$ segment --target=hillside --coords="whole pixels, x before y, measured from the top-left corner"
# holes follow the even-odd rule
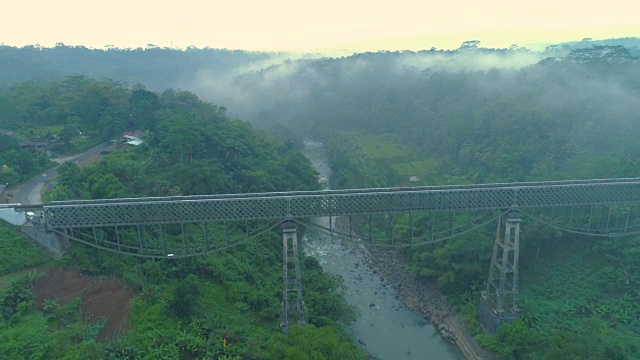
[[[64,279],[62,284],[37,281],[33,274],[16,280],[0,297],[0,351],[9,358],[58,359],[166,358],[265,359],[342,358],[363,360],[366,356],[348,338],[340,324],[357,316],[341,295],[341,279],[325,274],[316,260],[302,255],[301,261],[305,295],[307,327],[291,326],[289,336],[282,334],[280,327],[282,285],[281,232],[275,228],[248,242],[209,254],[183,260],[161,259],[143,259],[121,256],[75,244],[67,255],[55,264],[67,270],[54,269],[49,280]],[[138,87],[131,89],[112,82],[73,76],[62,82],[17,84],[8,94],[17,101],[18,119],[9,119],[16,128],[37,131],[55,126],[62,132],[69,128],[83,131],[70,131],[60,146],[72,146],[78,138],[94,143],[121,134],[117,124],[125,129],[144,129],[140,145],[121,145],[94,164],[80,169],[72,162],[60,166],[58,184],[46,195],[50,200],[203,194],[287,190],[309,190],[318,188],[316,173],[304,156],[295,151],[296,144],[277,139],[240,121],[227,118],[222,107],[203,102],[189,92],[168,90],[160,94]],[[191,239],[203,237],[201,225],[184,225]],[[108,301],[100,294],[111,294],[113,303],[122,307],[102,311],[99,304]],[[211,228],[210,238],[225,238],[225,229]],[[244,225],[230,227],[229,236],[244,234]],[[26,240],[17,235],[0,237],[3,243]],[[30,88],[28,99],[19,95],[24,86]],[[6,271],[21,270],[16,264],[8,263]],[[117,278],[117,282],[98,282],[103,277]],[[166,237],[179,236],[169,228]],[[252,221],[251,226],[258,227],[267,225]]]
[[[298,152],[298,134],[310,134],[328,144],[334,188],[346,188],[627,177],[640,175],[640,121],[640,65],[637,38],[606,41],[583,41],[552,46],[541,52],[521,48],[487,49],[470,40],[458,49],[364,53],[343,57],[268,62],[247,71],[226,71],[236,65],[202,71],[184,68],[170,73],[166,82],[179,81],[194,92],[225,107],[203,102],[191,92],[178,90],[152,91],[142,86],[127,87],[118,82],[126,76],[103,81],[75,75],[60,81],[40,80],[13,85],[0,92],[0,118],[8,129],[46,135],[59,134],[61,150],[79,149],[87,143],[110,139],[128,130],[141,130],[145,145],[111,153],[95,166],[80,170],[69,164],[61,172],[60,185],[49,194],[51,199],[87,198],[310,189],[316,188],[315,173]],[[495,225],[442,243],[411,247],[402,251],[408,270],[441,288],[483,345],[505,359],[635,359],[640,351],[640,277],[637,236],[616,240],[596,240],[528,221],[522,228],[521,271],[522,319],[490,336],[483,333],[477,323],[477,297],[487,275],[495,233]],[[73,266],[95,274],[116,274],[150,297],[148,315],[158,326],[185,329],[185,320],[160,321],[160,316],[178,308],[169,306],[181,279],[196,274],[183,286],[199,289],[194,312],[204,311],[203,303],[227,315],[212,320],[219,337],[227,321],[244,324],[233,334],[245,344],[255,342],[264,353],[300,355],[266,329],[275,323],[278,303],[273,292],[258,290],[257,283],[276,285],[276,247],[261,243],[230,255],[212,257],[183,265],[123,260],[124,264],[85,249],[73,256]],[[320,274],[317,263],[306,258],[305,267],[329,298],[318,297],[316,305],[335,320],[352,316],[337,293],[339,282]],[[408,218],[398,216],[390,229],[380,222],[376,231],[401,235],[407,230]],[[315,312],[315,325],[330,324],[326,331],[344,340],[334,322]],[[425,228],[440,225],[428,216],[416,216],[415,222]],[[251,311],[260,324],[238,320],[244,311]],[[275,130],[275,136],[256,130],[253,126]],[[172,347],[172,339],[162,339],[162,346]],[[259,357],[245,348],[242,356]],[[238,115],[255,125],[231,119]],[[160,55],[174,50],[151,49]],[[163,302],[153,294],[168,294]],[[230,303],[206,302],[205,297]],[[114,50],[108,50],[95,55],[100,58]],[[458,213],[453,221],[467,221]],[[332,341],[331,349],[344,346]],[[126,50],[117,56],[131,56]]]

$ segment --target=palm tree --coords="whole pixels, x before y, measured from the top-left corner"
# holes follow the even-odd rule
[[[614,317],[615,321],[621,323],[625,324],[629,323],[632,318],[629,312],[626,308],[619,308],[615,309]]]
[[[42,308],[44,313],[48,314],[52,313],[58,308],[59,304],[53,299],[45,299],[43,303],[43,308]]]
[[[577,310],[575,304],[569,302],[565,302],[562,308],[562,312],[566,315],[571,316],[575,315],[575,314]]]
[[[605,304],[599,304],[592,308],[593,313],[598,316],[601,317],[610,313],[611,309],[611,308],[609,305]]]
[[[477,280],[474,280],[471,286],[471,292],[474,294],[479,293],[482,289],[483,287],[481,281]]]
[[[465,305],[473,304],[473,298],[472,294],[468,291],[459,296],[464,306]]]

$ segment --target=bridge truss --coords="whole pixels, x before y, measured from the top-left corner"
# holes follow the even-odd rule
[[[47,230],[94,247],[135,256],[159,258],[178,258],[218,251],[258,238],[283,223],[283,330],[288,326],[287,313],[290,305],[298,309],[298,322],[304,323],[302,289],[299,272],[296,229],[293,221],[318,217],[330,217],[329,232],[339,231],[332,226],[334,219],[348,219],[341,231],[348,236],[367,238],[374,245],[413,246],[444,240],[481,227],[492,221],[499,221],[487,285],[482,294],[481,319],[484,327],[492,332],[499,323],[511,320],[518,315],[518,255],[521,218],[528,217],[566,231],[595,236],[614,237],[640,233],[640,178],[523,183],[346,190],[142,198],[54,202],[43,207]],[[288,302],[288,293],[296,298]],[[399,230],[399,223],[406,225]]]

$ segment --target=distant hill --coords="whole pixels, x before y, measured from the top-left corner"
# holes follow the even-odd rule
[[[261,63],[279,54],[273,53],[251,52],[237,50],[188,48],[184,50],[154,47],[131,49],[91,49],[80,46],[67,46],[61,44],[51,48],[35,46],[14,47],[4,45],[0,46],[0,88],[19,82],[37,79],[54,79],[58,80],[71,75],[83,75],[96,78],[107,78],[117,81],[123,81],[130,85],[141,83],[150,88],[158,91],[177,87],[183,80],[192,78],[200,71],[204,70],[216,75],[229,73],[236,69],[241,69],[253,63]]]
[[[619,45],[624,46],[630,49],[636,49],[640,48],[640,38],[636,37],[628,37],[624,38],[619,38],[599,40],[594,40],[590,38],[586,38],[579,41],[568,42],[560,43],[559,46],[567,46],[573,48],[580,48],[589,47],[595,45],[602,45],[615,46]]]
[[[560,56],[566,54],[570,51],[575,49],[588,48],[596,46],[623,46],[628,49],[631,54],[637,57],[640,57],[640,38],[636,37],[627,37],[625,38],[621,38],[598,40],[594,40],[590,38],[585,38],[579,41],[565,42],[549,46],[548,46],[544,52],[548,56]]]
[[[226,79],[244,73],[263,69],[275,64],[279,64],[291,59],[298,59],[302,56],[283,53],[253,52],[249,51],[191,47],[184,49],[161,48],[150,44],[147,48],[124,49],[118,48],[92,49],[81,46],[68,46],[60,43],[50,48],[33,45],[19,47],[0,45],[0,88],[7,87],[14,83],[37,79],[43,80],[50,79],[59,80],[71,75],[83,75],[100,79],[106,78],[132,85],[140,83],[153,90],[160,91],[170,88],[183,88],[187,90],[198,90],[190,87],[202,74],[211,79]],[[489,49],[478,47],[478,41],[465,41],[459,50],[477,49],[486,54],[490,53],[503,54],[514,51],[534,53],[541,58],[561,56],[576,48],[587,48],[595,45],[624,46],[635,56],[640,56],[640,38],[628,38],[597,40],[586,39],[549,46],[545,51],[538,53],[524,49]],[[433,49],[415,52],[378,52],[387,54],[410,53],[421,55],[428,53],[449,53],[456,52]],[[316,54],[309,54],[301,57],[305,59],[316,59],[323,56]],[[198,94],[207,98],[207,94]],[[354,54],[356,57],[363,54]]]

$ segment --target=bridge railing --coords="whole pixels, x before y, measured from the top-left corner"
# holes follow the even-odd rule
[[[342,190],[302,192],[290,192],[251,194],[228,194],[222,195],[154,198],[142,198],[57,202],[44,206],[47,225],[51,228],[75,228],[101,226],[116,226],[214,221],[225,221],[275,219],[288,217],[314,217],[352,215],[383,214],[406,212],[467,210],[498,210],[511,208],[558,207],[623,203],[640,201],[640,178],[627,179],[610,179],[570,181],[427,187]]]
[[[342,195],[372,193],[409,192],[417,192],[442,190],[449,191],[470,189],[475,190],[481,189],[504,188],[533,187],[541,187],[559,185],[605,184],[616,183],[636,183],[640,182],[640,178],[614,178],[608,179],[567,180],[538,182],[501,183],[479,184],[451,185],[379,188],[353,189],[309,191],[268,192],[266,193],[246,193],[180,196],[151,197],[104,199],[60,201],[53,201],[51,205],[70,205],[75,204],[79,205],[117,203],[134,202],[159,202],[164,201],[224,199],[249,198],[257,198],[291,196],[332,195]]]

